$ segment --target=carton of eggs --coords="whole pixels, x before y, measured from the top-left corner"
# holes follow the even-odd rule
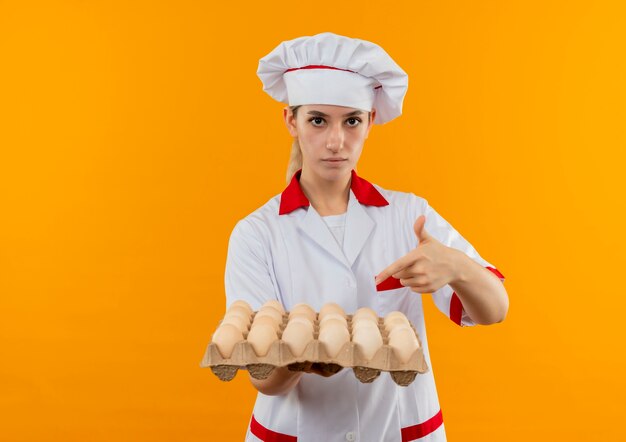
[[[356,377],[362,382],[372,382],[383,371],[388,371],[395,382],[400,385],[409,385],[418,374],[428,371],[419,339],[414,328],[404,314],[398,311],[392,312],[381,319],[372,308],[362,307],[349,316],[337,303],[325,303],[318,313],[308,304],[297,304],[287,313],[277,300],[267,301],[258,311],[254,311],[245,301],[238,300],[231,304],[213,335],[200,365],[211,369],[221,380],[231,380],[240,368],[246,368],[254,378],[263,379],[270,375],[275,367],[288,366],[290,370],[298,370],[312,363],[320,364],[325,371],[336,372],[343,368],[352,368]]]

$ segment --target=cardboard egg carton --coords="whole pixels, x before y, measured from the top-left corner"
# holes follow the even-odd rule
[[[304,352],[299,356],[294,356],[289,347],[281,338],[289,316],[287,311],[283,316],[278,335],[278,340],[273,341],[266,356],[258,356],[247,339],[247,333],[244,333],[244,341],[236,343],[229,358],[223,358],[214,343],[209,343],[200,366],[204,368],[209,367],[220,380],[229,381],[233,379],[239,369],[247,369],[254,379],[266,379],[276,367],[286,366],[293,371],[305,371],[313,364],[319,369],[329,374],[338,372],[343,368],[352,368],[357,379],[364,383],[372,382],[384,371],[388,372],[396,384],[406,386],[413,382],[417,374],[427,372],[428,368],[423,354],[422,343],[416,332],[417,339],[420,345],[407,362],[403,362],[398,359],[392,347],[388,346],[388,333],[385,329],[382,317],[378,319],[378,327],[383,339],[382,346],[369,361],[362,355],[359,347],[351,341],[345,343],[336,356],[331,358],[326,352],[325,347],[318,339],[319,331],[319,319],[314,322],[314,339],[305,348]],[[352,315],[346,315],[349,333],[352,337]],[[416,328],[411,323],[414,333]]]

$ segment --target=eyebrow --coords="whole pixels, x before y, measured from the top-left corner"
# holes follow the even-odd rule
[[[312,110],[307,113],[310,115],[322,117],[328,117],[329,115],[319,111]],[[363,114],[363,111],[359,110],[358,110],[342,115],[345,117],[355,116]]]

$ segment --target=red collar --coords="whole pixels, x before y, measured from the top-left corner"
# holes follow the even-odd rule
[[[299,180],[302,170],[300,169],[294,174],[290,183],[281,194],[281,199],[279,211],[279,215],[287,214],[301,207],[307,207],[311,204],[300,187]],[[375,206],[385,206],[389,204],[388,202],[373,185],[366,180],[358,176],[353,169],[351,172],[351,188],[356,198],[361,204]]]

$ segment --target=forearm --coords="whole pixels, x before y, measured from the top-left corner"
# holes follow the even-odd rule
[[[504,286],[497,276],[459,250],[452,249],[456,271],[456,278],[449,284],[459,297],[465,311],[475,323],[485,325],[503,321],[507,314],[509,303],[508,295]]]
[[[283,395],[289,392],[299,381],[304,372],[291,371],[286,367],[278,367],[274,369],[268,378],[261,380],[256,379],[249,375],[250,380],[253,386],[260,392],[266,395],[274,396],[277,395]]]

